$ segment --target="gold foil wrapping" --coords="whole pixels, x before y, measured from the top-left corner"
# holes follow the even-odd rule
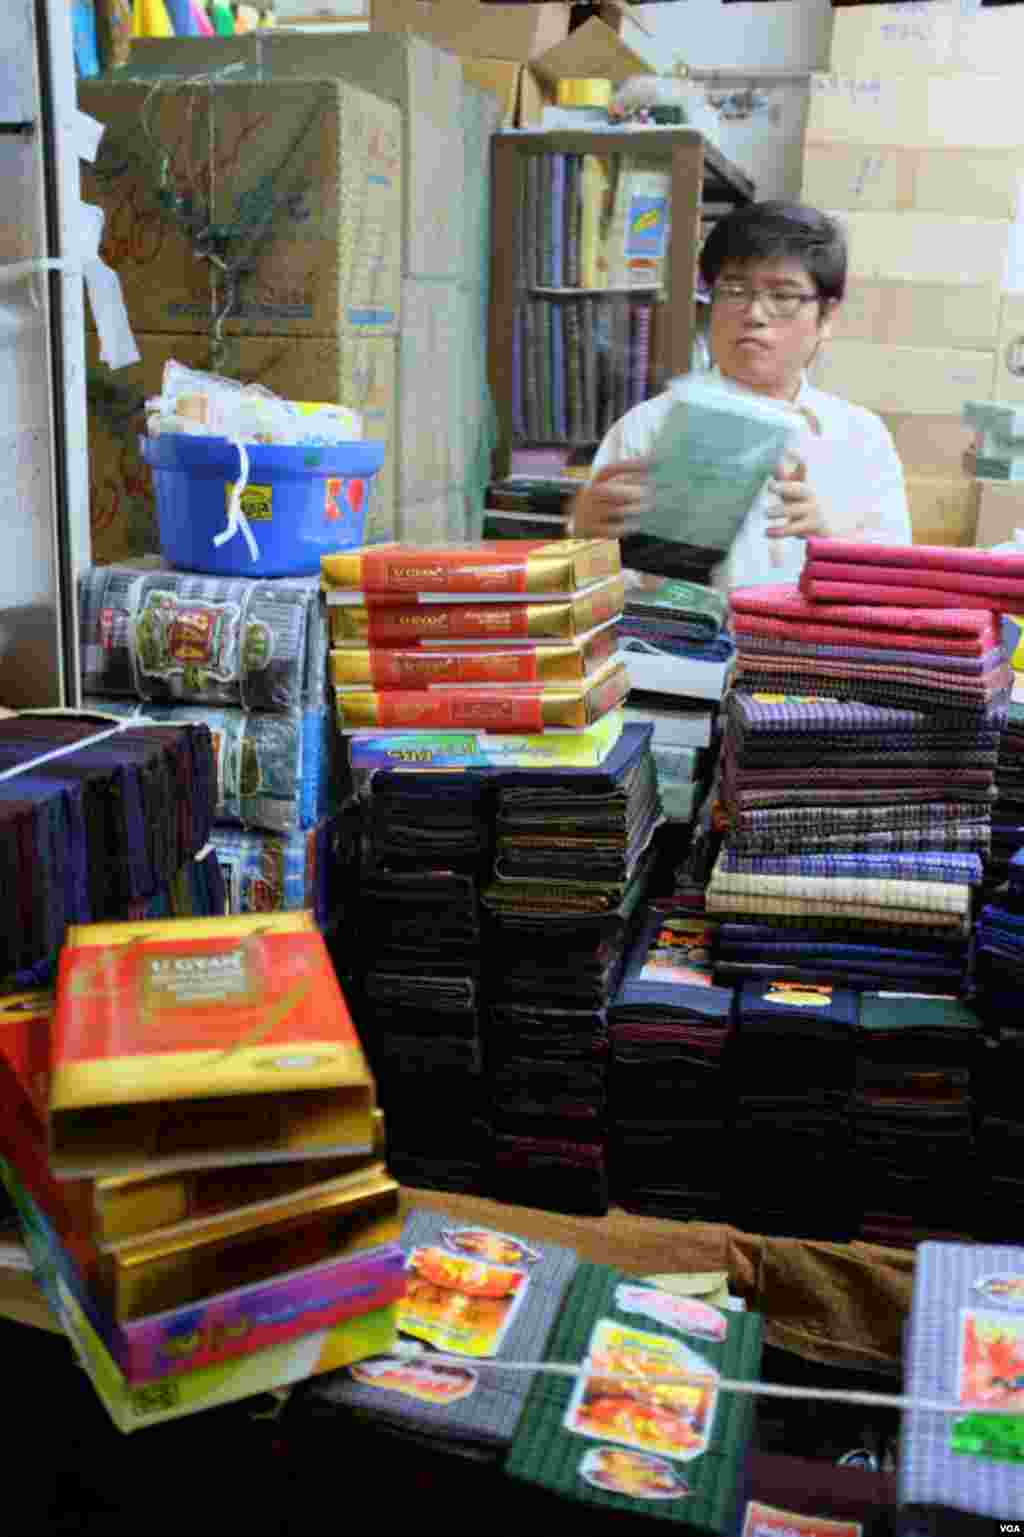
[[[397,597],[423,592],[456,592],[470,599],[477,592],[571,593],[622,571],[618,540],[562,540],[535,545],[528,553],[520,547],[524,542],[514,540],[430,549],[402,544],[371,546],[326,556],[320,562],[324,587],[356,592],[365,590]],[[504,546],[507,550],[507,565],[484,565],[478,561],[479,553]]]

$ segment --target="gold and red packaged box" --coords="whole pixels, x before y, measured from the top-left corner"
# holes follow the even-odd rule
[[[340,601],[341,594],[329,594],[327,603],[332,647],[361,646],[401,647],[412,640],[536,641],[567,641],[580,638],[622,614],[625,592],[621,573],[565,599],[555,597],[544,601],[492,599],[485,597],[463,601],[442,601],[430,594],[410,595],[405,601]]]
[[[380,689],[416,689],[457,685],[551,685],[581,680],[595,674],[614,657],[618,649],[617,628],[613,621],[573,641],[546,644],[518,643],[450,643],[421,641],[402,647],[356,646],[331,650],[328,671],[332,682],[340,687],[362,686]]]
[[[630,687],[629,674],[620,662],[613,660],[592,677],[553,687],[504,685],[472,687],[445,686],[406,690],[335,687],[340,728],[344,730],[387,729],[436,729],[481,730],[493,733],[539,733],[554,729],[580,730],[595,723],[626,699]]]
[[[72,1178],[370,1153],[374,1132],[375,1086],[327,952],[310,913],[298,912],[227,918],[180,919],[71,926],[60,958],[53,1023],[50,1095],[50,1164],[57,1177]]]
[[[401,598],[424,593],[472,595],[491,594],[510,596],[570,595],[622,571],[618,540],[562,540],[545,541],[503,540],[430,546],[396,543],[368,546],[321,557],[322,582],[330,597],[333,590]]]

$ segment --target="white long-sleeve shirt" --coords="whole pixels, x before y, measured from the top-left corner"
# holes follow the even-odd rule
[[[817,494],[832,536],[861,539],[886,544],[910,544],[912,535],[903,471],[890,434],[882,421],[870,411],[814,388],[804,380],[794,405],[806,417],[792,448],[806,464],[807,480]],[[724,592],[736,587],[797,582],[805,560],[805,541],[799,537],[767,538],[768,511],[779,506],[778,498],[766,488],[749,512],[726,557],[713,571],[713,584]],[[592,464],[593,473],[607,463],[649,457],[673,400],[672,384],[661,394],[633,408],[608,431]],[[737,390],[743,388],[723,378],[715,371],[718,383]]]

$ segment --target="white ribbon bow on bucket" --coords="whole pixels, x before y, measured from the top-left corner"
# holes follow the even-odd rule
[[[239,475],[233,486],[227,510],[227,524],[224,530],[213,536],[214,547],[221,547],[241,532],[247,546],[251,559],[255,562],[259,557],[259,547],[247,518],[242,508],[242,496],[248,485],[250,471],[249,458],[245,445],[240,439],[234,437],[230,439],[239,452]]]

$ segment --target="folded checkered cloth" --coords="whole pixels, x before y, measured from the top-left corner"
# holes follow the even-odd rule
[[[754,874],[724,869],[724,857],[721,853],[712,873],[709,894],[747,895],[758,898],[782,897],[788,899],[824,903],[829,911],[852,905],[864,907],[895,908],[905,911],[946,912],[963,916],[970,910],[970,886],[965,883],[954,884],[939,881],[783,874]]]
[[[925,605],[829,605],[826,611],[803,596],[794,585],[765,586],[732,590],[729,600],[735,634],[741,634],[748,620],[768,621],[779,628],[768,630],[751,629],[750,633],[775,633],[791,639],[829,639],[833,637],[800,633],[791,626],[833,626],[867,635],[867,644],[909,649],[903,642],[913,640],[912,649],[944,649],[948,646],[964,645],[974,648],[958,654],[980,655],[998,644],[1002,632],[991,612],[953,609],[930,609]],[[840,644],[855,643],[850,633]]]
[[[930,571],[1024,581],[1024,555],[939,545],[879,545],[861,541],[814,537],[807,540],[807,560],[862,564],[874,567],[900,567],[914,571]]]
[[[748,657],[739,665],[735,680],[739,685],[753,691],[784,694],[805,693],[816,688],[833,696],[885,705],[908,700],[916,706],[946,715],[960,714],[965,718],[979,718],[1005,697],[1000,691],[976,698],[962,693],[923,685],[916,681],[875,677],[854,671],[848,675],[820,672],[763,669],[752,664]]]
[[[807,853],[792,857],[754,857],[741,855],[727,845],[720,855],[719,866],[725,873],[836,878],[845,877],[903,881],[932,881],[974,885],[981,884],[982,861],[975,855],[932,853],[903,854],[891,853],[836,855]]]
[[[739,857],[771,856],[775,857],[800,856],[809,853],[836,855],[889,851],[900,852],[942,852],[948,850],[971,854],[986,855],[993,846],[988,822],[980,822],[937,824],[928,829],[885,830],[847,834],[814,834],[810,850],[807,836],[732,836],[729,843]],[[1024,834],[1019,842],[1024,846]]]
[[[968,676],[979,674],[998,664],[1001,657],[1001,648],[996,648],[979,657],[961,657],[942,650],[903,651],[867,645],[839,644],[814,644],[747,633],[743,638],[743,649],[752,652],[770,651],[793,656],[815,656],[838,661],[862,660],[870,663],[902,665],[929,668],[937,666],[945,670],[964,674]]]
[[[806,690],[793,692],[780,699],[767,698],[741,687],[733,687],[725,698],[724,707],[728,728],[742,732],[743,738],[773,744],[786,737],[817,737],[828,743],[866,738],[897,744],[930,745],[932,741],[974,743],[977,734],[988,745],[998,745],[1007,710],[1003,707],[983,723],[966,725],[960,716],[946,720],[932,712],[900,707],[883,706],[861,701],[807,696]]]
[[[801,919],[808,923],[815,923],[819,917],[869,921],[909,928],[919,925],[966,934],[968,930],[967,914],[949,910],[899,909],[883,903],[855,902],[831,902],[822,898],[807,899],[777,895],[755,895],[748,892],[725,891],[710,885],[707,896],[708,914],[768,914]]]
[[[937,584],[926,587],[916,587],[912,585],[889,585],[869,579],[868,571],[863,569],[864,580],[829,580],[829,562],[816,562],[807,564],[801,574],[800,591],[812,601],[824,604],[835,603],[853,605],[877,604],[881,606],[919,603],[930,608],[946,608],[975,611],[986,608],[999,612],[1024,604],[1024,583],[1007,583],[999,593],[982,595],[975,592],[961,592],[957,586],[942,586],[940,573],[933,573]],[[959,583],[960,578],[949,576],[948,581]]]

